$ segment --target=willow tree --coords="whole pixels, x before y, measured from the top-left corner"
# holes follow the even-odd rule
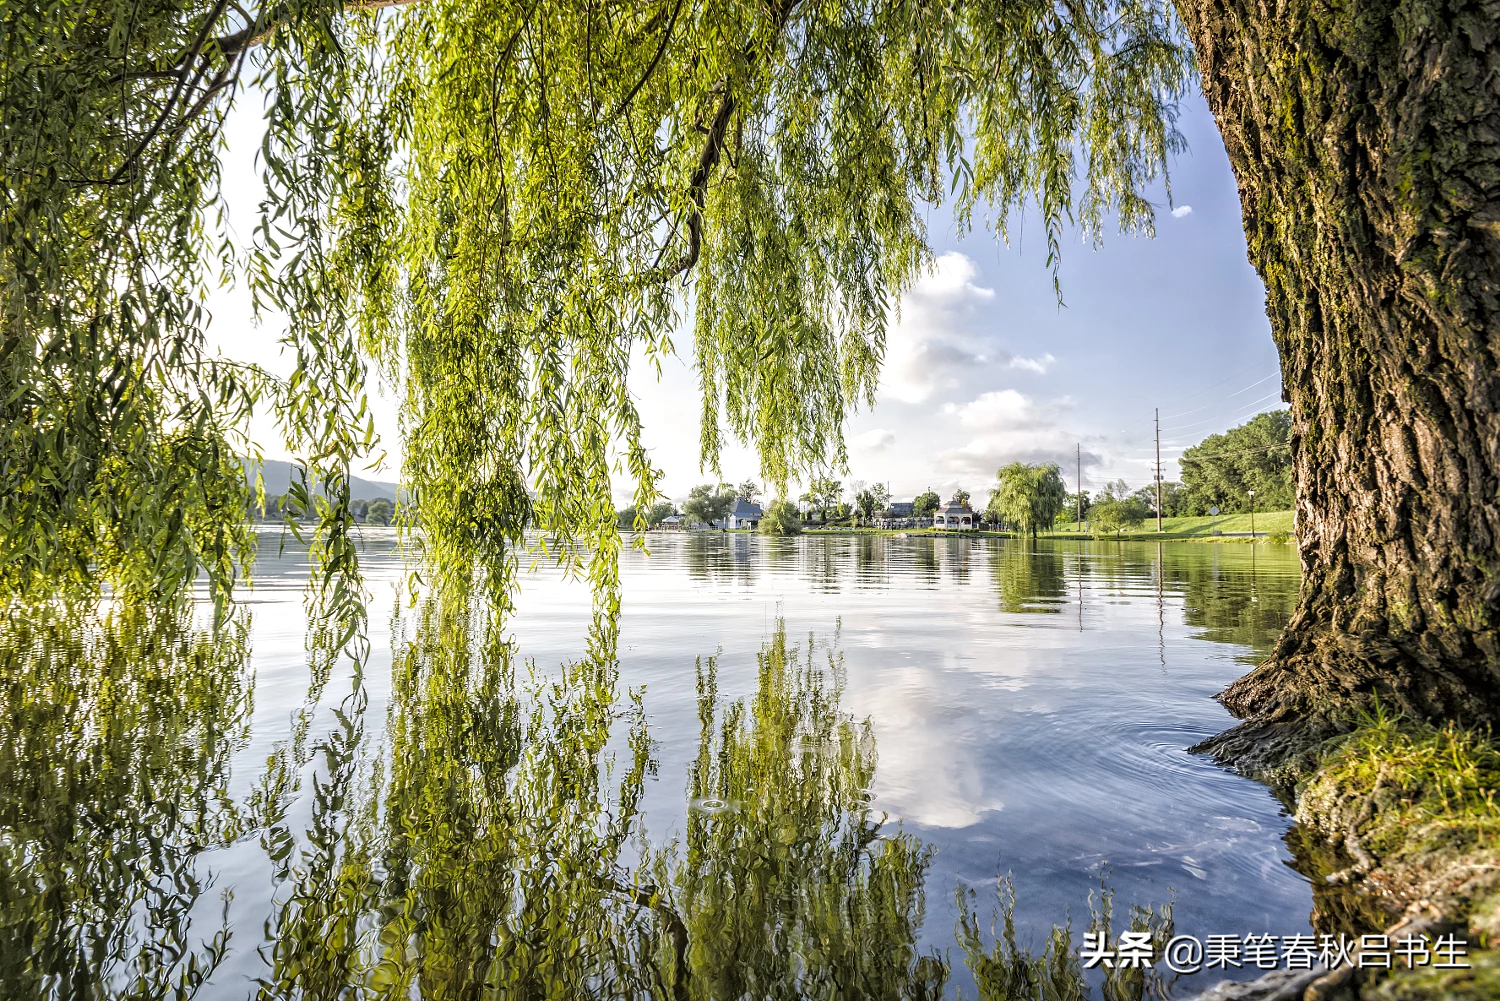
[[[1070,226],[1096,241],[1111,214],[1127,232],[1151,230],[1150,190],[1179,144],[1174,111],[1193,70],[1175,10],[1163,0],[844,3],[750,0],[575,3],[561,0],[292,0],[248,9],[229,0],[0,3],[0,288],[0,427],[0,575],[8,588],[65,575],[177,590],[206,564],[222,594],[244,559],[235,434],[251,405],[275,406],[290,446],[312,470],[299,503],[321,509],[324,579],[351,585],[347,474],[370,450],[363,386],[379,371],[402,393],[408,497],[439,566],[468,569],[476,559],[506,584],[530,525],[564,558],[586,551],[598,583],[612,584],[618,540],[608,478],[618,462],[636,479],[640,511],[656,485],[625,374],[672,351],[671,331],[690,328],[703,397],[702,448],[709,468],[726,436],[753,444],[772,483],[842,463],[841,421],[873,393],[891,307],[929,256],[923,213],[946,197],[963,228],[980,212],[1002,237],[1018,208],[1035,206],[1053,265]],[[1272,660],[1225,699],[1261,724],[1322,715],[1379,689],[1416,714],[1492,718],[1500,607],[1495,251],[1494,1],[1383,0],[1377,7],[1265,9],[1227,0],[1182,0],[1180,6],[1242,190],[1251,256],[1265,279],[1292,412],[1307,585],[1298,614]],[[298,372],[283,383],[207,351],[202,290],[212,268],[235,273],[284,318]],[[253,79],[266,102],[263,215],[245,254],[219,238],[221,126],[240,85]]]
[[[250,9],[227,0],[0,3],[0,147],[5,179],[0,238],[6,333],[0,365],[0,557],[12,587],[67,571],[91,580],[128,571],[169,589],[206,563],[222,588],[234,578],[242,503],[233,459],[245,409],[271,406],[311,473],[298,503],[322,511],[325,566],[349,568],[348,473],[371,449],[363,386],[379,372],[402,396],[406,489],[439,566],[485,565],[506,582],[530,525],[564,558],[588,551],[597,581],[610,584],[618,540],[609,479],[618,462],[635,480],[642,510],[656,489],[625,375],[673,350],[672,331],[689,328],[702,390],[702,451],[711,469],[726,436],[753,444],[770,482],[843,463],[842,420],[874,393],[890,309],[928,260],[927,208],[950,197],[963,227],[986,211],[1002,235],[1014,210],[1035,202],[1053,261],[1070,226],[1096,240],[1112,213],[1127,231],[1151,230],[1148,191],[1181,141],[1172,122],[1191,67],[1174,15],[1156,0],[1055,5],[1039,0],[948,5],[737,0],[579,3],[572,0],[296,0]],[[245,281],[299,362],[284,383],[209,352],[202,293],[214,270]],[[223,118],[248,82],[265,102],[265,201],[248,247],[232,246],[220,225]]]
[[[1067,490],[1062,482],[1058,466],[1054,463],[1035,463],[1013,462],[997,471],[997,484],[991,491],[986,513],[1036,537],[1038,528],[1051,527],[1067,499]]]
[[[1228,756],[1273,765],[1284,741],[1264,737],[1300,730],[1292,721],[1335,723],[1341,709],[1373,698],[1412,716],[1494,722],[1500,702],[1500,289],[1500,95],[1495,86],[1499,5],[1493,0],[1379,0],[1370,4],[1261,6],[1228,0],[1182,0],[1178,5],[1196,46],[1204,92],[1217,119],[1239,184],[1249,254],[1267,287],[1267,306],[1292,416],[1291,443],[1297,486],[1297,534],[1305,573],[1297,609],[1268,662],[1224,692],[1223,702],[1250,723],[1214,746]]]

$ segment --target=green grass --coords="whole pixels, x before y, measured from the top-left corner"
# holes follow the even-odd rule
[[[1299,799],[1310,818],[1338,814],[1336,803],[1354,793],[1371,796],[1377,785],[1391,789],[1390,801],[1360,833],[1367,847],[1381,858],[1392,858],[1411,851],[1430,851],[1437,847],[1472,846],[1485,849],[1500,849],[1500,752],[1488,733],[1464,730],[1451,723],[1442,729],[1383,716],[1370,719],[1342,740],[1324,762],[1316,779],[1300,790]]]
[[[1146,519],[1136,531],[1121,533],[1121,538],[1212,538],[1215,529],[1223,533],[1247,533],[1251,531],[1251,517],[1248,513],[1213,516],[1165,518],[1162,522],[1162,533],[1157,535],[1155,518]],[[1293,511],[1281,511],[1257,512],[1254,516],[1254,529],[1261,537],[1277,532],[1292,533]],[[1076,535],[1070,524],[1067,530],[1055,534]]]
[[[1215,529],[1224,532],[1251,532],[1251,516],[1247,514],[1170,518],[1163,518],[1163,529],[1165,534],[1208,535]],[[1254,530],[1259,533],[1292,532],[1293,511],[1257,512],[1254,516]],[[1149,520],[1142,526],[1145,530],[1154,531],[1154,520]]]

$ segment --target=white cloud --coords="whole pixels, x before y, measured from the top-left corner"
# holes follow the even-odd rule
[[[958,426],[970,432],[969,440],[938,453],[935,460],[938,470],[962,476],[993,476],[996,469],[1012,461],[1038,462],[1051,461],[1068,468],[1074,465],[1080,438],[1060,424],[1073,402],[1066,397],[1040,402],[1014,389],[986,392],[968,403],[946,406],[943,412],[956,419]],[[1082,455],[1086,465],[1097,465],[1101,458],[1089,450]]]
[[[1188,205],[1182,205],[1173,209],[1171,213],[1174,218],[1182,218],[1192,213],[1192,206]]]
[[[966,255],[959,252],[947,252],[936,258],[931,269],[915,286],[912,293],[926,298],[951,300],[966,297],[972,297],[984,300],[993,299],[994,289],[975,285],[973,281],[978,275],[978,269],[974,261]]]
[[[1017,369],[1031,371],[1037,374],[1045,374],[1050,366],[1056,362],[1055,356],[1047,352],[1041,358],[1013,357],[1008,364],[1011,369]]]
[[[977,308],[993,299],[995,290],[975,284],[979,271],[974,261],[962,253],[950,252],[938,257],[930,270],[901,301],[899,314],[889,329],[881,382],[881,395],[907,403],[923,403],[939,390],[957,386],[959,374],[986,361],[983,341],[972,333]]]
[[[948,404],[943,412],[957,416],[959,423],[965,427],[988,430],[1000,427],[1032,426],[1038,421],[1035,404],[1029,397],[1013,389],[986,392],[969,403],[960,405]]]
[[[884,428],[876,428],[853,437],[849,443],[859,450],[871,452],[880,452],[894,444],[896,440],[896,433]]]

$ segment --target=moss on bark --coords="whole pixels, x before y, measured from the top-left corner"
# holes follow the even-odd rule
[[[1304,572],[1299,606],[1269,661],[1222,693],[1222,702],[1251,726],[1207,746],[1221,758],[1273,776],[1287,764],[1376,698],[1414,719],[1500,721],[1500,86],[1500,0],[1377,0],[1356,4],[1235,0],[1178,0],[1198,53],[1205,95],[1220,127],[1239,186],[1249,257],[1267,285],[1267,313],[1280,354],[1298,488],[1297,531]],[[1309,724],[1311,735],[1294,736],[1286,724]]]

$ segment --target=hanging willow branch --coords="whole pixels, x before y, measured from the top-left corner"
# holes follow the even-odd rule
[[[627,379],[632,365],[673,351],[672,332],[690,326],[702,393],[703,463],[714,468],[725,435],[752,445],[773,482],[843,463],[842,422],[874,393],[890,306],[930,259],[924,215],[949,196],[962,227],[982,205],[1002,236],[1010,214],[1031,205],[1042,217],[1054,263],[1067,225],[1096,240],[1110,212],[1127,231],[1151,230],[1150,189],[1181,142],[1173,123],[1191,62],[1165,1],[797,4],[731,0],[580,4],[569,0],[287,0],[250,12],[233,3],[109,0],[48,6],[5,4],[0,39],[1,282],[5,289],[0,375],[0,578],[12,585],[65,572],[83,580],[128,577],[171,592],[206,565],[223,594],[246,558],[243,427],[251,409],[273,407],[289,449],[307,460],[306,504],[320,513],[322,586],[358,595],[347,484],[374,445],[364,387],[377,369],[399,390],[403,408],[405,513],[438,565],[462,576],[478,564],[503,586],[529,545],[588,571],[606,592],[615,580],[614,477],[629,478],[643,507],[657,483]],[[212,364],[201,303],[210,269],[237,275],[299,364],[282,388]],[[265,202],[246,256],[216,235],[223,123],[240,84],[265,97]]]

